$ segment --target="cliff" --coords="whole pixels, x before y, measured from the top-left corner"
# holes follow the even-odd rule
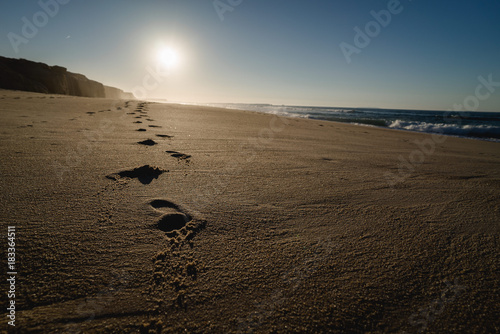
[[[46,64],[34,62],[23,59],[13,59],[0,56],[0,88],[4,89],[28,91],[43,93],[69,95],[87,97],[93,97],[125,99],[134,99],[133,94],[124,92],[117,88],[105,86],[101,83],[89,79],[81,74],[69,72],[66,68],[58,66],[50,66]]]
[[[113,87],[108,86],[104,86],[104,90],[106,98],[123,99],[135,99],[135,97],[132,93],[126,92],[120,89]]]

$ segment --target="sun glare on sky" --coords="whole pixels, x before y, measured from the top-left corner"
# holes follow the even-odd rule
[[[170,70],[176,68],[179,64],[180,61],[179,54],[176,49],[173,48],[169,46],[161,46],[157,51],[156,59],[159,65],[165,68]]]

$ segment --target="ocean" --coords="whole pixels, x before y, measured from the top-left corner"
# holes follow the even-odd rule
[[[437,133],[445,135],[484,140],[500,142],[500,112],[469,112],[447,111],[409,110],[365,108],[345,108],[325,107],[293,106],[262,104],[241,104],[214,103],[201,105],[241,110],[248,110],[285,116],[349,123],[367,126],[372,126],[409,131],[429,133]]]

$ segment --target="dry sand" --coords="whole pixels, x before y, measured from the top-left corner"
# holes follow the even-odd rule
[[[499,307],[500,143],[389,130],[212,108],[59,96],[0,90],[2,239],[6,239],[7,225],[16,225],[17,276],[16,287],[16,331],[21,332],[59,333],[193,332],[228,333],[307,332],[359,333],[366,332],[499,332]],[[5,307],[2,313],[2,331],[8,327]],[[2,255],[8,246],[2,241]],[[428,145],[420,148],[415,141]]]

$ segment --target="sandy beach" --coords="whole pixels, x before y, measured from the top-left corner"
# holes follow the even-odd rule
[[[499,241],[500,203],[500,143],[295,118],[286,118],[252,112],[195,106],[67,96],[0,90],[1,214],[2,236],[5,241],[8,226],[15,226],[16,264],[15,332],[23,333],[340,333],[441,333],[450,332],[491,333],[500,331]],[[7,310],[2,309],[2,331],[7,331]]]

